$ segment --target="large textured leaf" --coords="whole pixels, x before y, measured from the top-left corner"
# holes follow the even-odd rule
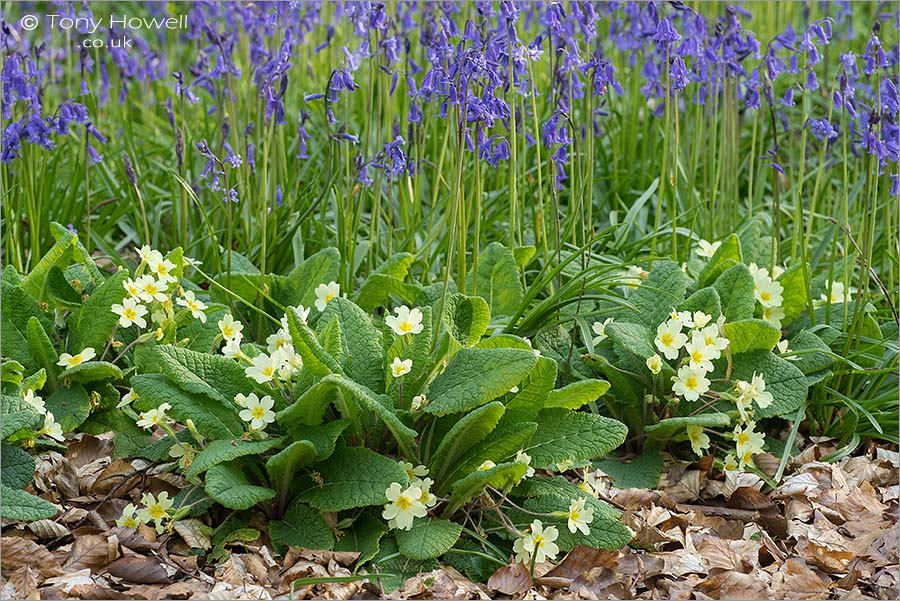
[[[422,560],[430,559],[439,557],[452,548],[458,540],[462,530],[461,526],[448,520],[436,519],[421,519],[415,521],[411,529],[397,531],[396,537],[400,552],[405,556],[413,559]]]
[[[794,352],[799,352],[792,363],[805,374],[809,375],[830,368],[834,363],[834,359],[826,353],[830,350],[827,344],[817,335],[807,330],[802,330],[790,339],[789,348]]]
[[[670,261],[662,261],[655,263],[648,277],[631,295],[627,300],[635,309],[624,309],[616,314],[617,320],[642,324],[654,330],[661,322],[665,321],[673,308],[679,306],[684,300],[686,289],[685,277],[679,266],[675,263]]]
[[[676,435],[681,433],[689,426],[698,426],[716,428],[727,428],[730,424],[730,417],[724,413],[705,413],[697,415],[681,417],[675,417],[664,419],[657,423],[646,427],[645,431],[651,439],[667,441]]]
[[[613,322],[606,326],[605,331],[613,342],[613,347],[617,360],[614,365],[620,369],[631,374],[640,374],[646,371],[646,359],[656,354],[656,349],[652,342],[654,335],[650,329],[642,324],[622,322]]]
[[[795,319],[808,309],[807,287],[804,281],[804,272],[802,264],[793,265],[782,274],[778,281],[783,286],[782,303],[782,308],[785,314],[782,320],[783,324],[786,325]]]
[[[76,385],[70,388],[59,388],[45,400],[46,409],[54,415],[55,421],[59,423],[63,432],[70,432],[82,424],[90,414],[91,408],[90,397],[81,385]]]
[[[526,452],[532,457],[532,466],[538,468],[546,467],[566,460],[579,461],[602,456],[623,443],[627,432],[625,425],[615,420],[594,414],[563,409],[546,409],[540,412],[537,421],[539,426],[526,448]]]
[[[524,463],[509,462],[496,465],[488,469],[475,471],[453,484],[451,496],[444,513],[445,516],[450,516],[487,487],[490,486],[501,489],[509,489],[524,476],[528,468]]]
[[[698,281],[699,286],[703,287],[711,284],[725,271],[736,264],[740,264],[742,259],[741,245],[737,235],[731,234],[723,240],[717,250],[701,272]]]
[[[192,419],[199,431],[213,439],[232,439],[241,437],[244,430],[233,401],[230,405],[210,399],[206,396],[181,390],[166,377],[158,374],[144,374],[131,377],[132,386],[139,396],[134,405],[142,410],[158,407],[161,403],[169,403],[171,407],[168,414],[183,424],[187,419]]]
[[[757,350],[771,351],[781,338],[781,331],[767,322],[759,319],[747,319],[738,321],[726,322],[722,327],[724,335],[728,339],[731,352],[735,354]]]
[[[315,289],[318,285],[339,279],[341,258],[337,249],[329,247],[322,250],[308,258],[285,277],[272,277],[272,296],[282,304],[294,306],[299,305],[309,308],[316,301]]]
[[[233,360],[220,355],[212,355],[170,345],[161,345],[154,349],[158,364],[163,374],[167,375],[173,383],[186,392],[202,395],[224,404],[232,404],[236,395],[247,391],[249,383],[241,366]]]
[[[4,277],[0,286],[1,293],[0,302],[2,309],[0,313],[0,343],[5,358],[15,360],[27,368],[33,368],[37,366],[36,359],[30,354],[27,338],[27,325],[31,317],[38,319],[45,328],[49,327],[49,323],[46,318],[41,312],[37,302],[20,287],[7,282],[8,278]]]
[[[480,252],[477,271],[470,274],[467,289],[487,300],[493,315],[512,315],[517,309],[524,297],[524,291],[519,276],[516,260],[513,252],[498,242],[493,242]]]
[[[134,419],[121,409],[114,408],[95,412],[81,425],[80,430],[89,434],[98,435],[110,432],[114,433],[113,443],[116,457],[127,457],[142,456],[142,451],[150,444],[151,436],[148,432],[137,426]]]
[[[74,381],[83,384],[109,379],[116,380],[123,378],[123,373],[119,367],[111,363],[104,361],[88,361],[73,367],[66,369],[65,374],[66,378],[70,378]]]
[[[350,528],[343,530],[343,535],[333,548],[337,551],[349,551],[361,554],[357,561],[361,564],[369,562],[379,553],[381,540],[388,530],[388,526],[384,520],[368,512],[363,514],[355,520]]]
[[[63,230],[52,247],[38,262],[22,280],[22,288],[36,298],[42,298],[46,279],[50,270],[54,266],[62,263],[67,257],[71,257],[72,249],[77,243],[78,239],[76,235],[69,231]]]
[[[721,300],[722,312],[728,321],[733,321],[753,318],[755,306],[754,290],[755,286],[753,278],[748,268],[744,265],[735,265],[721,274],[713,284]]]
[[[370,311],[379,306],[387,306],[393,289],[407,286],[402,281],[407,277],[409,269],[413,262],[414,258],[413,254],[403,252],[395,254],[386,261],[370,274],[359,288],[354,297],[355,303],[366,311]],[[385,286],[386,281],[393,283]]]
[[[295,311],[289,309],[286,313],[293,345],[303,360],[304,368],[309,370],[313,374],[319,377],[334,373],[343,375],[343,370],[337,360],[325,351],[310,328],[298,316]]]
[[[57,508],[46,500],[39,498],[17,488],[11,488],[4,485],[0,487],[0,497],[3,501],[0,505],[0,517],[11,520],[22,521],[33,521],[51,518],[57,513]]]
[[[339,448],[330,458],[318,466],[321,484],[304,492],[300,498],[314,507],[325,512],[332,512],[386,503],[385,492],[394,481],[404,484],[408,481],[406,471],[396,462],[366,448]]]
[[[270,522],[270,534],[273,544],[315,550],[330,550],[334,545],[334,535],[320,512],[307,505],[300,503],[294,503],[281,519]]]
[[[239,439],[229,440],[225,439],[212,441],[204,449],[198,453],[185,473],[188,478],[192,479],[216,465],[230,461],[246,455],[259,455],[278,446],[282,442],[280,438],[271,438],[261,441],[248,441]]]
[[[46,370],[48,374],[55,372],[54,366],[58,360],[58,355],[40,320],[36,316],[32,316],[28,319],[26,331],[29,352],[38,364]]]
[[[465,347],[471,347],[480,341],[490,322],[490,309],[486,300],[479,296],[468,296],[461,294],[454,294],[448,300],[444,312],[444,321],[451,336],[461,345]]]
[[[23,488],[32,481],[35,469],[35,462],[32,456],[20,448],[2,445],[0,449],[0,481],[4,486],[12,488]]]
[[[76,316],[70,318],[69,323],[71,334],[69,348],[76,352],[86,347],[91,347],[100,352],[106,345],[120,317],[111,311],[111,305],[123,302],[126,292],[123,283],[129,276],[129,271],[121,270],[111,276],[93,291],[84,303]]]
[[[431,471],[436,480],[440,480],[444,474],[457,460],[467,450],[473,445],[482,441],[497,425],[504,413],[504,405],[497,400],[470,412],[457,422],[442,438],[434,453],[430,462]]]
[[[6,439],[17,432],[24,429],[39,429],[43,423],[43,418],[40,414],[33,410],[32,406],[25,402],[21,397],[8,395],[2,395],[2,418],[0,418],[0,426],[2,426],[2,433],[0,433],[0,438]]]
[[[314,444],[306,439],[294,442],[270,458],[266,463],[266,468],[272,487],[281,491],[290,481],[296,470],[314,463],[317,457],[317,450]]]
[[[337,317],[341,326],[345,371],[354,380],[374,390],[383,389],[382,340],[381,333],[375,328],[370,319],[360,308],[351,301],[341,298],[335,298],[326,307],[321,317],[322,323]]]
[[[436,492],[443,495],[449,490],[452,484],[474,471],[486,461],[501,463],[514,458],[518,451],[525,448],[539,425],[534,422],[508,422],[504,418],[500,425],[496,428],[483,440],[466,453],[460,461],[450,469],[444,478],[436,481]],[[509,417],[508,412],[505,417]]]
[[[577,409],[588,403],[596,400],[603,395],[609,390],[610,386],[608,381],[597,379],[589,379],[572,383],[562,388],[554,390],[548,394],[545,404],[545,408],[554,408]]]
[[[754,372],[762,374],[766,383],[766,390],[773,394],[773,402],[766,408],[755,408],[755,417],[760,418],[789,415],[795,412],[807,398],[808,386],[804,373],[790,362],[767,351],[757,350],[735,356],[731,378],[727,387],[733,386],[734,381],[739,380],[751,381]],[[722,366],[717,366],[710,379],[723,378]]]
[[[444,372],[437,376],[428,387],[427,396],[432,401],[424,410],[438,416],[468,411],[492,400],[507,392],[524,378],[533,367],[537,359],[533,352],[515,349],[472,349],[462,349],[453,356]]]
[[[238,461],[216,465],[207,471],[205,489],[206,493],[214,500],[227,508],[238,510],[248,509],[259,503],[275,498],[275,491],[265,487],[250,484]]]
[[[711,316],[714,323],[722,313],[721,301],[717,291],[714,287],[709,286],[698,290],[688,297],[678,308],[679,311],[688,311],[692,312],[701,311]]]
[[[541,356],[537,360],[534,366],[522,382],[518,384],[519,391],[507,402],[506,409],[507,418],[504,422],[517,421],[530,421],[534,419],[540,410],[546,406],[547,398],[555,385],[558,371],[557,364],[553,359]]]

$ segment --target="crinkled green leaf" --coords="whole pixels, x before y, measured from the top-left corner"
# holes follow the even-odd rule
[[[134,375],[131,380],[132,386],[139,396],[134,405],[143,411],[168,402],[171,406],[167,414],[183,424],[188,419],[192,420],[199,431],[213,439],[231,439],[238,438],[245,432],[234,402],[228,404],[211,399],[207,396],[189,392],[181,389],[164,376],[156,374]]]
[[[211,399],[227,405],[233,404],[236,395],[247,391],[250,384],[245,375],[244,370],[237,362],[224,356],[198,352],[171,345],[161,345],[154,348],[159,368],[169,379],[186,392],[205,396]]]
[[[730,424],[730,417],[724,413],[720,413],[714,412],[682,417],[665,418],[656,424],[648,425],[645,430],[650,438],[655,439],[668,441],[678,434],[684,431],[689,426],[699,426],[713,428],[727,428]]]
[[[524,449],[538,427],[538,423],[530,422],[506,421],[510,414],[507,413],[496,428],[484,439],[465,454],[458,463],[452,466],[445,477],[436,480],[435,489],[438,494],[443,495],[449,490],[452,484],[474,471],[486,461],[492,461],[496,463],[502,463],[513,458],[519,450]]]
[[[609,390],[610,385],[608,381],[597,379],[590,379],[571,383],[564,387],[551,391],[547,397],[545,404],[545,408],[554,408],[577,409],[588,403],[596,400],[605,394]]]
[[[130,276],[128,271],[123,269],[112,275],[92,292],[77,314],[69,319],[69,325],[71,332],[69,346],[75,352],[79,352],[86,347],[92,347],[99,353],[105,348],[119,320],[119,316],[112,312],[111,308],[113,304],[120,304],[127,293],[122,283]]]
[[[430,383],[426,394],[431,401],[424,411],[440,416],[467,411],[484,404],[507,392],[524,379],[538,359],[533,352],[515,349],[483,349],[467,348],[460,351],[453,356],[444,372],[440,374]]]
[[[31,316],[28,320],[26,329],[26,333],[29,352],[34,359],[49,372],[53,371],[53,366],[58,362],[58,355],[40,320],[36,316]]]
[[[785,325],[790,323],[798,317],[808,309],[807,287],[804,281],[803,265],[799,264],[793,265],[782,274],[777,282],[783,286],[782,301],[782,309],[785,315],[781,322]]]
[[[315,462],[318,453],[315,445],[307,440],[300,440],[292,443],[268,459],[266,463],[266,468],[272,487],[280,491],[290,480],[298,469],[308,466]]]
[[[324,249],[309,257],[286,276],[269,276],[272,284],[272,297],[284,305],[289,306],[302,305],[307,308],[311,307],[316,300],[315,289],[318,285],[339,279],[340,272],[341,258],[337,249],[330,247]]]
[[[781,338],[781,331],[764,320],[756,319],[746,319],[737,321],[726,322],[722,327],[724,335],[729,341],[730,350],[732,355],[757,350],[771,351]]]
[[[22,288],[35,298],[42,298],[44,292],[46,279],[50,269],[54,266],[63,263],[67,258],[72,256],[72,250],[78,241],[77,236],[69,231],[61,232],[55,243],[22,280]]]
[[[734,321],[752,318],[755,309],[754,280],[748,268],[744,265],[735,265],[727,270],[718,277],[713,285],[721,299],[722,311],[728,321]]]
[[[751,381],[754,372],[764,376],[767,391],[773,394],[773,402],[766,408],[755,408],[755,418],[761,418],[790,415],[794,413],[807,398],[808,386],[806,378],[802,371],[790,362],[767,351],[760,350],[735,355],[729,388],[737,380]],[[712,374],[711,379],[722,378],[721,367],[717,365],[717,370]]]
[[[11,520],[20,521],[33,521],[52,518],[59,511],[52,503],[16,488],[12,488],[2,485],[0,489],[0,497],[2,501],[0,505],[0,517]]]
[[[82,386],[77,384],[70,388],[60,387],[51,395],[45,399],[45,406],[48,412],[52,413],[56,422],[60,425],[63,432],[72,431],[83,423],[88,417],[91,411],[90,397]]]
[[[470,273],[466,289],[484,298],[487,302],[493,315],[512,315],[518,308],[524,298],[524,290],[520,279],[516,260],[512,251],[499,242],[493,242],[480,251],[477,270]]]
[[[303,503],[294,503],[281,519],[269,522],[270,536],[274,545],[285,545],[299,548],[317,550],[330,550],[334,545],[334,535],[320,512]]]
[[[286,313],[293,346],[302,359],[304,367],[316,376],[321,377],[330,374],[344,374],[343,370],[338,361],[325,351],[308,325],[301,320],[294,310],[289,309]]]
[[[673,307],[679,306],[684,300],[686,289],[686,283],[684,274],[676,263],[669,261],[660,261],[655,263],[647,278],[628,298],[628,302],[634,309],[624,309],[616,313],[615,318],[619,321],[639,323],[653,330],[662,322],[666,320]]]
[[[239,462],[217,464],[206,472],[205,492],[214,500],[227,508],[238,510],[248,509],[259,503],[272,499],[276,494],[274,490],[264,487],[250,484]]]
[[[350,528],[343,530],[343,535],[333,548],[337,551],[348,551],[360,553],[358,560],[359,564],[370,562],[379,552],[381,539],[388,531],[386,521],[367,512],[354,521]]]
[[[444,312],[444,322],[448,332],[462,347],[470,347],[479,342],[486,331],[490,321],[490,309],[486,300],[479,296],[468,296],[461,294],[454,294],[448,299]]]
[[[119,367],[114,364],[104,361],[88,361],[72,367],[67,368],[64,373],[65,377],[70,378],[74,381],[83,384],[104,380],[118,380],[123,377],[123,373]]]
[[[455,545],[462,531],[462,527],[455,523],[441,519],[419,519],[414,522],[412,528],[408,530],[397,530],[396,537],[400,552],[405,556],[417,560],[433,559],[441,556]]]
[[[615,420],[594,414],[554,408],[541,411],[537,419],[539,426],[525,450],[532,458],[532,466],[538,468],[550,466],[567,460],[576,461],[601,457],[624,442],[627,430],[624,424]]]
[[[789,340],[789,350],[798,353],[791,362],[805,374],[809,375],[820,371],[829,369],[834,363],[834,359],[826,353],[830,350],[827,344],[817,335],[807,330],[802,330]]]
[[[345,371],[353,380],[374,390],[382,390],[384,373],[382,362],[382,337],[369,318],[355,303],[343,298],[336,298],[326,306],[321,318],[322,322],[337,317],[341,327]]]
[[[404,484],[408,481],[407,473],[400,464],[371,450],[360,447],[337,449],[333,455],[316,467],[321,479],[319,485],[304,492],[299,498],[325,513],[387,503],[385,492],[394,481]]]
[[[611,477],[615,486],[620,489],[633,488],[640,488],[652,490],[658,486],[664,463],[659,453],[649,448],[645,448],[641,454],[627,461],[610,458],[595,462],[595,466]]]
[[[27,325],[31,317],[38,319],[45,328],[50,327],[47,319],[41,312],[37,302],[20,287],[10,284],[5,277],[0,285],[0,305],[3,309],[0,313],[0,343],[5,358],[15,360],[28,369],[38,367],[35,358],[30,354],[27,338]]]
[[[282,444],[282,438],[269,438],[261,441],[250,441],[239,439],[224,439],[211,441],[207,446],[196,455],[185,473],[187,478],[192,479],[216,465],[233,460],[246,455],[260,455]]]
[[[737,235],[731,234],[721,241],[720,246],[709,260],[700,274],[698,283],[701,288],[710,285],[725,271],[736,264],[740,264],[742,259],[741,246]]]
[[[4,445],[0,445],[0,480],[3,486],[14,488],[23,488],[32,481],[35,469],[35,462],[34,458],[21,448]]]
[[[711,316],[714,323],[722,313],[721,301],[717,291],[714,287],[709,286],[700,289],[692,294],[678,307],[678,311],[688,311],[692,312],[701,311]]]
[[[472,411],[464,416],[444,435],[431,458],[430,465],[434,479],[441,479],[445,472],[472,446],[480,442],[496,427],[504,413],[504,405],[497,400]]]
[[[556,383],[558,368],[555,360],[541,356],[537,360],[533,368],[529,371],[527,376],[518,385],[519,390],[511,396],[506,405],[507,422],[512,421],[530,421],[534,419],[540,410],[546,406],[548,397]],[[522,350],[528,350],[527,346]]]
[[[453,484],[451,496],[444,513],[445,516],[450,516],[474,497],[482,492],[488,485],[500,489],[509,489],[524,476],[528,468],[524,463],[506,462],[484,470],[476,470]]]

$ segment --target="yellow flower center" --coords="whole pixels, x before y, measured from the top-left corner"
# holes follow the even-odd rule
[[[544,536],[542,535],[536,535],[534,538],[534,543],[536,547],[541,548],[544,546]]]
[[[750,463],[752,459],[752,452],[748,451],[743,455],[742,460],[745,463]]]
[[[261,406],[256,406],[251,411],[252,417],[255,419],[262,419],[265,415],[265,409]]]
[[[161,276],[166,276],[168,273],[168,268],[163,263],[159,263],[157,267],[157,273]]]
[[[155,520],[159,520],[167,516],[167,512],[162,506],[158,504],[154,504],[149,507],[148,510],[151,517]]]
[[[400,329],[404,332],[406,333],[410,332],[413,328],[413,324],[407,321],[403,321],[400,325]]]
[[[79,354],[76,355],[68,359],[68,365],[69,367],[73,367],[79,365],[84,361],[83,357]]]
[[[273,375],[274,371],[274,367],[270,366],[269,366],[262,369],[262,374],[265,376],[269,377]]]
[[[233,327],[229,325],[225,325],[222,329],[223,335],[226,337],[233,337],[234,333],[234,331]]]
[[[660,338],[661,343],[662,342],[663,346],[667,347],[672,345],[674,338],[672,334],[666,331]]]
[[[748,443],[750,441],[750,437],[748,434],[744,433],[740,433],[737,438],[737,441],[739,445],[743,445]]]
[[[198,311],[198,307],[196,303],[192,301],[188,300],[187,303],[188,308],[192,311]]]
[[[714,337],[710,336],[704,338],[704,341],[706,345],[713,345],[714,343]]]
[[[765,301],[769,301],[771,298],[771,294],[767,291],[762,291],[760,294],[762,300]]]
[[[396,503],[397,507],[402,511],[408,510],[412,506],[412,502],[406,495],[402,495],[398,497]]]
[[[130,518],[125,518],[123,521],[123,526],[126,527],[137,529],[138,525],[136,521],[133,517],[128,517]]]
[[[692,362],[693,361],[699,363],[703,361],[703,354],[701,350],[694,350],[691,355]]]
[[[689,389],[692,390],[698,387],[698,382],[696,376],[688,376],[684,382],[685,386]]]
[[[328,292],[330,293],[326,293],[325,298],[326,303],[335,298],[335,294]]]
[[[136,319],[137,315],[135,310],[130,308],[125,308],[123,312],[123,317],[128,320],[132,321]]]
[[[576,510],[571,510],[569,514],[569,519],[570,519],[577,522],[580,518],[580,513]]]

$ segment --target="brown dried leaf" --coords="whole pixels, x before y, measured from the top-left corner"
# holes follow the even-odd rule
[[[27,528],[33,532],[39,539],[53,539],[63,537],[69,535],[69,529],[54,520],[46,519],[27,523]]]
[[[209,529],[200,520],[192,518],[176,521],[174,525],[174,529],[182,538],[189,547],[207,550],[211,547],[210,535],[205,532]]]
[[[118,558],[107,567],[108,574],[127,581],[139,584],[157,584],[169,582],[168,574],[162,562],[156,558],[141,556],[130,556]]]
[[[609,551],[586,546],[578,545],[569,552],[562,561],[546,574],[547,577],[556,577],[572,579],[578,578],[593,568],[598,566],[614,569],[618,564],[619,553],[615,551]]]
[[[517,595],[526,591],[530,588],[532,583],[531,576],[527,567],[519,562],[500,567],[489,579],[487,585],[490,589],[495,590],[508,595]]]
[[[68,569],[76,569],[85,568],[98,569],[108,565],[120,556],[118,538],[113,534],[88,534],[77,536],[70,550],[64,567]]]
[[[46,578],[60,576],[64,571],[56,558],[44,547],[32,541],[18,537],[1,537],[0,542],[0,567],[5,570],[13,570],[24,566],[35,568]]]
[[[39,574],[35,568],[24,566],[15,570],[9,577],[8,582],[15,590],[15,595],[10,595],[16,598],[23,599],[40,598],[39,593],[34,597],[38,584],[39,586]],[[40,580],[44,580],[42,576]]]
[[[827,583],[822,580],[799,559],[788,559],[774,576],[772,582],[773,593],[779,597],[791,599],[819,599],[827,596],[828,588]]]

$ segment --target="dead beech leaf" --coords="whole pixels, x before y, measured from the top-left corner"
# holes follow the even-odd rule
[[[14,570],[23,566],[36,568],[44,578],[61,576],[64,572],[58,560],[44,547],[32,541],[18,537],[1,537],[0,542],[0,567],[5,570]]]
[[[614,569],[618,563],[618,552],[609,551],[581,545],[577,545],[567,554],[563,560],[547,573],[545,577],[555,577],[573,579],[577,578],[597,566],[608,567]]]
[[[495,572],[489,579],[487,585],[490,589],[495,590],[508,595],[518,595],[528,590],[532,584],[531,576],[527,567],[519,561],[502,567]]]
[[[119,557],[119,540],[114,534],[104,534],[89,534],[77,536],[70,550],[64,568],[71,569],[89,568],[93,569],[105,567]]]
[[[208,532],[209,528],[203,524],[200,520],[193,518],[175,521],[174,528],[189,547],[207,550],[211,547],[211,541]]]
[[[44,519],[28,523],[27,528],[33,532],[39,539],[51,539],[60,538],[66,536],[70,533],[68,528],[53,520],[48,519]]]
[[[8,578],[8,584],[12,586],[15,590],[15,594],[9,596],[13,598],[26,599],[34,598],[33,595],[39,583],[37,570],[30,567],[24,566],[15,570]]]
[[[139,476],[136,470],[131,464],[120,458],[118,458],[102,469],[93,481],[89,489],[93,494],[100,495],[108,495],[116,486],[116,496],[123,496],[139,482]]]
[[[819,599],[827,595],[828,587],[821,579],[800,560],[796,559],[788,559],[774,576],[772,582],[773,591],[777,597],[792,599]]]
[[[136,584],[157,584],[169,582],[168,574],[162,562],[155,558],[143,556],[130,556],[118,558],[107,567],[108,574]]]

